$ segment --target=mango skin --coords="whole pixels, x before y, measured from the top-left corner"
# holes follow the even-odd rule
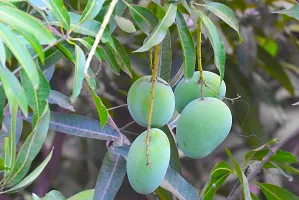
[[[168,138],[164,132],[159,129],[153,128],[150,131],[151,136],[150,147],[150,154],[151,168],[148,166],[146,166],[147,161],[146,152],[146,140],[147,130],[138,136],[132,144],[129,151],[127,161],[127,173],[129,181],[133,189],[137,192],[141,194],[148,194],[154,191],[160,185],[163,180],[169,165],[170,155],[170,144]]]
[[[187,105],[181,114],[177,122],[176,136],[178,144],[181,149],[186,156],[196,159],[205,157],[215,150],[215,148],[219,146],[227,136],[230,131],[232,124],[232,115],[230,110],[226,104],[222,101],[216,98],[207,97],[203,100],[199,99],[194,100]]]
[[[178,83],[174,91],[176,105],[176,109],[180,114],[182,111],[187,105],[189,103],[193,100],[200,98],[201,92],[201,87],[199,83],[198,85],[199,77],[199,73],[200,72],[196,71],[191,79],[187,82],[183,79]],[[223,80],[220,86],[220,76],[212,72],[208,71],[203,71],[203,73],[204,79],[206,83],[210,88],[203,86],[203,91],[204,97],[214,97],[219,99],[222,100],[226,93],[226,85],[224,81]],[[209,89],[212,88],[213,90]],[[213,92],[216,91],[217,93]]]
[[[141,126],[146,127],[147,125],[148,116],[150,101],[150,92],[152,83],[151,82],[151,76],[145,76],[140,78],[134,82],[129,90],[128,95],[127,102],[129,111],[133,119]],[[162,80],[164,79],[157,78],[154,93],[154,99],[151,126],[157,128],[161,127],[168,123],[172,116],[174,112],[175,108],[175,100],[173,92],[171,88],[166,81]]]

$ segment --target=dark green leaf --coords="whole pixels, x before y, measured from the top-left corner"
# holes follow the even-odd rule
[[[20,43],[20,42],[14,33],[6,26],[2,24],[0,24],[0,36],[3,40],[6,45],[14,55],[22,66],[25,71],[26,72],[35,88],[37,88],[39,84],[39,80],[37,68],[31,56],[28,51],[23,44]],[[1,6],[0,8],[0,14],[1,12]]]
[[[87,190],[80,192],[73,196],[67,199],[68,200],[93,200],[94,193],[94,189],[90,189],[92,190]]]
[[[42,172],[47,165],[51,158],[53,153],[53,148],[51,151],[44,161],[36,168],[26,177],[16,185],[8,190],[3,192],[9,192],[16,192],[30,185]]]
[[[209,181],[205,187],[204,196],[203,200],[213,200],[214,196],[216,192],[222,185],[228,176],[232,173],[233,173],[233,169],[231,167],[228,163],[224,161],[220,161],[212,170],[211,172]]]
[[[259,200],[259,198],[252,193],[250,193],[251,195],[252,200]]]
[[[101,9],[104,2],[104,0],[89,0],[82,14],[82,16],[80,20],[80,23],[94,19],[94,17],[98,14]]]
[[[26,117],[28,114],[28,104],[26,96],[24,90],[18,80],[13,74],[12,72],[11,72],[5,67],[0,63],[0,78],[2,82],[8,101],[11,105],[14,100],[15,99],[23,112],[23,113]]]
[[[280,150],[278,150],[270,159],[270,161],[276,162],[287,163],[295,163],[297,162],[297,158],[292,153]],[[262,150],[250,153],[250,152],[245,156],[246,160],[257,160],[261,161],[269,152],[271,150],[265,149],[263,150]]]
[[[68,97],[61,93],[57,91],[53,90],[51,90],[48,99],[47,98],[48,103],[52,104],[56,104],[65,109],[72,111],[74,111],[74,109],[70,99]]]
[[[158,19],[157,18],[151,11],[144,7],[136,5],[131,4],[127,4],[127,5],[132,16],[134,20],[137,25],[142,31],[148,35],[150,34],[150,33],[153,29],[158,23]]]
[[[107,152],[102,164],[100,171],[98,175],[97,181],[94,194],[94,200],[105,199],[109,199],[113,200],[116,195],[122,183],[126,173],[126,160],[119,154],[112,149],[108,149],[110,150]]]
[[[155,191],[154,191],[157,197],[161,200],[173,200],[173,196],[174,197],[171,192],[170,192],[167,190],[166,190],[159,186]]]
[[[89,89],[91,94],[97,110],[99,119],[100,119],[101,126],[104,127],[108,121],[109,115],[107,109],[100,99],[90,86],[89,85]]]
[[[232,154],[229,149],[225,149],[226,152],[233,164],[242,187],[243,198],[246,200],[251,200],[250,191],[248,180],[246,176],[243,173],[238,163],[234,158]]]
[[[129,20],[119,16],[116,16],[114,17],[115,21],[121,30],[122,30],[128,33],[134,33],[136,30],[134,24]]]
[[[231,9],[227,6],[221,3],[215,2],[208,2],[204,4],[200,4],[194,3],[194,4],[199,6],[203,6],[208,10],[214,14],[226,23],[231,27],[238,33],[241,40],[242,40],[241,35],[240,37],[239,26],[238,21],[232,9]]]
[[[6,185],[13,186],[18,183],[24,178],[28,171],[33,160],[36,156],[40,150],[46,138],[49,126],[50,116],[50,112],[48,106],[46,106],[45,110],[41,117],[38,121],[36,125],[33,130],[27,138],[19,152],[15,164],[12,168],[7,179],[6,184]]]
[[[44,63],[40,63],[40,68],[43,72],[47,69],[53,66],[55,66],[56,62],[57,64],[63,56],[58,49],[54,48],[51,48],[45,52],[45,58]],[[45,76],[47,77],[46,74]]]
[[[39,70],[38,71],[40,83],[39,86],[36,90],[31,83],[27,75],[23,70],[21,73],[21,78],[22,82],[28,102],[29,105],[32,109],[34,113],[33,122],[34,126],[35,125],[37,121],[42,115],[44,111],[47,104],[47,99],[50,93],[50,86],[47,80],[44,76],[42,72]]]
[[[163,40],[161,44],[160,49],[158,65],[159,66],[158,71],[158,76],[164,80],[168,82],[169,82],[171,72],[172,64],[172,55],[171,40],[171,36],[169,31],[168,30],[167,34]]]
[[[55,39],[48,29],[46,29],[37,19],[22,11],[18,9],[12,7],[4,6],[0,6],[0,21],[1,21],[9,25],[14,27],[17,30],[23,30],[28,32],[32,34],[40,41],[44,41],[48,44],[49,44],[55,41]]]
[[[198,9],[195,9],[195,11],[198,15],[203,23],[204,26],[207,32],[207,34],[214,51],[214,60],[215,64],[219,71],[221,79],[225,78],[224,77],[225,68],[226,54],[225,52],[223,43],[221,38],[217,30],[217,28],[213,23],[208,17],[205,13]]]
[[[75,70],[73,88],[73,92],[71,98],[70,98],[73,103],[79,95],[81,91],[84,77],[84,70],[86,59],[84,53],[81,48],[77,45],[75,47],[75,59],[76,57],[75,66]]]
[[[102,128],[99,121],[88,118],[83,116],[70,114],[51,112],[50,127],[50,129],[71,135],[88,138],[98,139],[102,140],[117,141],[121,137],[118,131],[110,125],[106,123],[106,126]],[[30,122],[32,122],[32,116],[27,117],[29,118],[23,119]]]
[[[65,41],[61,43],[59,43],[56,45],[57,47],[64,56],[74,64],[75,64],[76,60],[75,50],[75,46],[74,45],[69,43]]]
[[[260,183],[256,182],[256,183],[260,188],[265,196],[266,196],[268,200],[298,200],[299,198],[299,197],[293,194],[287,190],[279,187],[275,185],[270,184]]]
[[[62,0],[51,0],[47,2],[49,2],[50,8],[52,12],[52,13],[57,20],[64,29],[69,30],[70,26],[70,17],[67,11],[67,10],[64,5]]]
[[[80,42],[88,51],[90,51],[94,42],[94,39],[87,37],[83,37],[85,38],[76,38],[76,40]],[[103,58],[103,54],[100,48],[98,47],[97,46],[95,53],[95,57],[100,61],[98,62],[103,62],[101,61],[105,58]]]
[[[297,2],[294,6],[288,9],[284,9],[279,11],[272,12],[274,13],[283,14],[290,16],[290,17],[294,17],[295,19],[299,20],[299,5]]]
[[[120,73],[120,67],[117,61],[113,52],[113,50],[109,45],[105,45],[107,46],[101,47],[100,48],[103,53],[104,58],[105,60],[108,64],[110,68],[115,74],[119,75]]]
[[[271,56],[266,50],[259,46],[258,47],[258,58],[260,62],[261,60],[261,64],[260,66],[271,76],[280,82],[282,86],[288,90],[291,94],[294,94],[294,88],[288,76],[281,65],[279,61],[276,57]]]
[[[177,11],[177,5],[175,4],[166,4],[165,7],[166,13],[163,19],[159,21],[159,23],[151,33],[144,41],[144,42],[143,46],[136,50],[135,52],[143,52],[148,50],[154,46],[158,44],[163,40],[167,33],[169,27],[174,23]]]
[[[177,27],[180,39],[181,46],[183,54],[184,60],[184,76],[186,80],[191,79],[195,70],[196,57],[196,53],[194,45],[194,41],[192,36],[190,32],[183,16],[180,12],[179,10],[177,13],[176,19]]]

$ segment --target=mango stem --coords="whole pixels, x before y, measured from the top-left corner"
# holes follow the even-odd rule
[[[155,53],[153,67],[152,75],[151,80],[152,83],[150,93],[150,103],[149,108],[147,129],[146,144],[146,148],[147,166],[151,167],[150,156],[150,147],[149,149],[150,142],[151,136],[150,138],[150,133],[152,117],[153,108],[154,96],[154,92],[156,81],[158,68],[158,64],[160,49],[160,44],[158,44],[155,49]]]
[[[200,76],[199,79],[199,84],[201,84],[201,98],[203,101],[204,97],[203,90],[204,81],[202,65],[201,47],[202,40],[202,36],[201,31],[202,23],[200,19],[199,19],[197,23],[198,27],[197,28],[197,59],[199,75]]]

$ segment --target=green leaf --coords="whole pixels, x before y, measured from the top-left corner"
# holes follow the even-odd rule
[[[78,115],[62,113],[51,112],[50,129],[53,130],[71,135],[80,137],[96,139],[112,141],[118,141],[121,137],[120,133],[113,127],[107,123],[106,126],[102,128],[99,121],[82,116]],[[23,119],[30,122],[32,122],[32,116],[29,115],[28,118]]]
[[[294,93],[294,88],[287,74],[284,70],[279,61],[277,57],[272,56],[263,48],[259,46],[258,47],[258,58],[261,63],[260,66],[272,77],[279,81],[283,87],[289,91],[293,96]]]
[[[291,152],[281,151],[283,150],[278,150],[270,159],[270,161],[283,163],[295,163],[297,162],[297,158]],[[251,152],[247,153],[245,157],[247,161],[250,160],[257,160],[261,161],[269,152],[271,150],[267,149],[263,149],[265,150],[261,150],[250,153]]]
[[[23,113],[26,117],[28,114],[28,104],[26,96],[24,90],[18,80],[13,74],[12,72],[11,72],[5,67],[0,63],[0,78],[2,82],[3,86],[4,89],[9,103],[12,104],[14,98],[18,103],[18,104],[23,112]]]
[[[203,23],[204,26],[207,32],[207,34],[214,51],[214,60],[215,64],[218,69],[220,74],[221,80],[224,78],[225,66],[226,56],[223,43],[219,34],[217,30],[217,28],[204,12],[203,12],[200,10],[195,8],[195,11],[198,15]]]
[[[10,144],[9,145],[10,151],[9,149],[10,155],[9,157],[10,159],[8,166],[13,166],[15,162],[16,156],[16,143],[17,125],[17,121],[18,105],[16,101],[14,99],[13,104],[10,105],[11,115],[10,129],[9,140]]]
[[[6,45],[14,55],[22,66],[25,71],[26,72],[35,88],[37,88],[39,84],[39,80],[37,68],[31,56],[28,51],[23,44],[22,45],[16,36],[8,27],[2,24],[0,24],[0,36],[3,40]],[[1,14],[1,9],[0,12]]]
[[[171,72],[172,64],[172,53],[171,42],[171,38],[170,31],[167,31],[167,34],[163,40],[160,47],[159,57],[158,64],[158,76],[164,80],[168,82],[169,82]]]
[[[0,158],[0,171],[6,170],[10,170],[8,169],[10,168],[6,167],[4,159],[1,157]]]
[[[233,173],[233,169],[231,167],[228,163],[224,161],[220,161],[212,170],[211,172],[209,181],[205,187],[204,195],[203,199],[206,200],[213,200],[214,196],[216,192],[222,185],[228,176],[232,173]]]
[[[108,45],[101,47],[100,48],[103,53],[104,58],[105,60],[108,64],[110,68],[115,74],[119,75],[120,73],[120,67],[117,61],[113,52],[113,49]]]
[[[18,32],[20,32],[29,43],[34,50],[38,55],[41,61],[44,62],[45,57],[43,48],[36,37],[32,34],[23,30],[18,30]]]
[[[151,11],[144,7],[136,5],[130,4],[126,4],[128,7],[133,19],[137,25],[142,31],[148,35],[150,34],[150,33],[153,29],[158,23],[158,19],[157,18]]]
[[[109,116],[108,113],[107,109],[100,99],[90,86],[88,86],[94,102],[98,113],[98,118],[99,116],[101,126],[104,127],[108,121]]]
[[[60,60],[63,56],[58,49],[54,48],[51,48],[45,52],[45,56],[44,63],[40,63],[40,68],[43,72],[44,71],[49,68],[53,66],[60,61]]]
[[[299,20],[299,5],[297,2],[294,6],[288,9],[285,9],[273,12],[274,13],[283,14],[287,15],[291,17],[293,17],[298,20]]]
[[[56,190],[52,190],[51,192],[47,193],[45,197],[44,196],[43,200],[55,200],[53,199],[58,200],[66,200],[66,199],[60,192]]]
[[[0,194],[2,193],[11,192],[15,192],[20,190],[30,185],[42,172],[47,165],[51,158],[53,153],[53,148],[51,151],[44,161],[36,168],[26,177],[16,185],[8,190],[0,193]]]
[[[75,50],[74,45],[69,43],[65,41],[61,43],[59,43],[56,45],[57,47],[64,56],[65,57],[74,64],[75,64],[76,60]]]
[[[235,169],[240,182],[242,186],[242,190],[243,198],[246,200],[251,200],[249,184],[247,178],[243,173],[237,161],[234,159],[232,154],[229,149],[225,149],[226,152],[233,164]]]
[[[74,109],[70,99],[68,99],[70,98],[61,93],[57,91],[53,90],[51,90],[48,99],[47,98],[48,103],[52,104],[56,104],[65,109],[72,111],[74,111]]]
[[[268,200],[298,200],[299,198],[299,197],[293,194],[287,190],[279,187],[275,185],[262,183],[256,182],[256,183],[260,188],[265,196],[266,196]]]
[[[28,171],[30,167],[31,163],[36,156],[40,150],[46,138],[47,133],[49,126],[50,116],[50,112],[48,106],[47,106],[42,116],[38,121],[36,125],[33,130],[27,138],[19,152],[17,159],[14,166],[12,168],[10,172],[6,182],[8,186],[12,186],[20,182],[24,177]]]
[[[118,1],[115,8],[115,15],[120,16],[122,16],[126,8],[126,6],[124,2],[122,1]],[[116,22],[113,22],[108,25],[110,25],[109,28],[111,34],[115,29],[116,27]],[[133,0],[127,0],[125,1],[129,4],[132,3]],[[110,22],[112,21],[110,18]]]
[[[134,24],[129,20],[119,16],[115,16],[114,18],[116,22],[120,29],[128,33],[134,33],[136,30]]]
[[[88,51],[90,51],[94,42],[94,39],[93,39],[89,37],[86,37],[82,38],[76,38],[75,40],[80,42]],[[98,47],[97,47],[95,52],[95,56],[98,60],[99,62],[103,62],[101,61],[105,58],[103,58],[103,54],[100,48]]]
[[[117,59],[117,60],[119,63],[120,68],[125,72],[131,77],[132,77],[132,70],[131,65],[130,58],[126,50],[125,49],[117,39],[116,37],[112,36],[113,42],[115,48],[114,48],[110,45],[113,49],[116,55]]]
[[[87,190],[80,192],[73,196],[67,199],[68,200],[93,200],[94,193],[94,189],[89,189],[91,190]]]
[[[104,2],[104,0],[89,0],[82,14],[80,21],[80,23],[94,19],[95,15],[96,17],[97,15],[101,9]]]
[[[104,158],[97,180],[94,193],[94,199],[114,199],[122,183],[126,173],[126,160],[120,155],[112,149],[109,149]]]
[[[6,52],[4,44],[0,36],[0,63],[1,61],[2,65],[5,65],[6,61]]]
[[[69,30],[70,26],[70,17],[67,10],[64,5],[62,0],[50,0],[49,2],[48,0],[50,7],[51,11],[54,16],[58,21],[63,28],[67,30]]]
[[[48,0],[27,0],[31,5],[38,8],[38,9],[45,10],[50,8],[48,7],[50,7],[48,2],[46,1]]]
[[[2,118],[4,109],[6,97],[5,98],[5,93],[3,88],[4,87],[0,86],[0,121]],[[0,75],[0,79],[1,81],[1,77]]]
[[[75,70],[73,88],[73,92],[71,98],[70,98],[73,103],[79,95],[82,88],[83,81],[84,77],[84,70],[86,59],[84,53],[80,47],[76,45],[75,48],[76,59],[75,66]]]
[[[144,40],[144,45],[135,51],[133,52],[142,52],[147,51],[154,46],[158,44],[163,40],[167,33],[169,27],[174,23],[177,11],[177,5],[175,4],[166,4],[165,7],[166,13],[162,20],[160,20],[158,24],[148,37]]]
[[[47,80],[41,71],[39,69],[39,78],[40,82],[39,86],[36,90],[31,83],[27,74],[23,72],[25,71],[21,71],[21,78],[22,84],[24,88],[28,102],[29,106],[30,106],[34,113],[33,121],[33,125],[35,125],[37,121],[42,115],[47,105],[47,101],[48,97],[50,94],[50,86]]]
[[[259,198],[252,193],[250,193],[252,200],[259,200]]]
[[[242,39],[239,30],[239,26],[238,21],[232,9],[231,9],[227,6],[221,3],[215,2],[208,2],[204,4],[200,4],[194,3],[194,5],[203,6],[203,7],[211,12],[222,20],[226,23],[238,33],[240,38],[240,41],[242,41]]]
[[[166,200],[171,200],[175,199],[172,197],[174,197],[171,192],[168,191],[159,186],[155,191],[154,191],[156,195],[159,199]]]
[[[3,150],[4,160],[4,165],[9,168],[11,169],[11,166],[9,166],[9,163],[11,159],[10,156],[11,155],[10,150],[10,142],[8,137],[5,137],[4,140]],[[10,171],[5,170],[4,173],[4,181],[5,181],[9,172]]]
[[[185,79],[189,80],[193,76],[195,69],[196,57],[196,53],[194,45],[194,41],[192,36],[190,32],[183,16],[179,10],[177,13],[176,19],[177,27],[181,45],[182,50],[183,54],[184,62],[184,75]]]
[[[4,6],[0,6],[0,21],[7,24],[8,25],[13,27],[17,30],[23,30],[32,34],[39,40],[41,41],[45,41],[49,44],[55,41],[55,39],[49,30],[44,27],[37,19],[22,11],[18,9],[12,7]]]

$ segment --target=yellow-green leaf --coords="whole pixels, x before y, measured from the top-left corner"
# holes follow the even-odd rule
[[[54,16],[59,22],[62,27],[67,30],[70,28],[70,17],[67,10],[64,5],[62,0],[51,0],[47,2],[49,2],[50,8]]]

